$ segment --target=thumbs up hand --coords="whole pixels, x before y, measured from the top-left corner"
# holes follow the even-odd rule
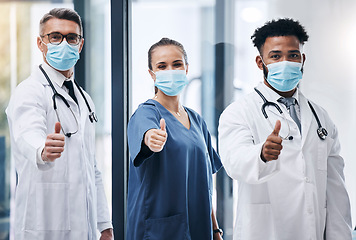
[[[273,131],[267,138],[265,142],[262,147],[261,155],[261,159],[265,162],[278,159],[278,155],[279,156],[282,149],[282,140],[279,135],[279,132],[281,128],[281,121],[277,120]]]
[[[144,142],[147,147],[149,147],[150,150],[154,152],[160,152],[163,148],[165,144],[167,139],[167,135],[166,128],[165,120],[162,118],[160,121],[160,129],[151,129],[146,132],[144,138]]]
[[[51,134],[47,135],[47,139],[46,140],[44,149],[42,150],[42,154],[41,156],[43,161],[52,162],[61,156],[61,154],[64,150],[65,141],[65,137],[64,135],[60,133],[61,127],[60,121],[55,124],[55,130],[53,134]]]

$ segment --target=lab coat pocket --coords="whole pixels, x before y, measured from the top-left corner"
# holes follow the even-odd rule
[[[177,214],[179,215],[175,215],[168,217],[164,218],[150,219],[145,220],[145,233],[144,240],[160,240],[164,239],[175,240],[184,240],[188,239],[187,234],[187,225],[182,214]]]
[[[242,234],[242,239],[257,240],[265,239],[263,240],[272,240],[276,239],[275,236],[275,229],[274,222],[272,216],[273,216],[270,204],[250,204],[246,206],[245,213],[242,220],[244,223],[245,227],[241,228],[245,230]]]
[[[328,156],[331,150],[334,141],[332,138],[328,137],[327,136],[325,140],[320,140],[318,146],[318,155],[317,166],[318,170],[327,171],[327,162]]]
[[[70,222],[69,195],[69,184],[65,183],[36,183],[36,229],[45,231],[48,230],[70,230]]]

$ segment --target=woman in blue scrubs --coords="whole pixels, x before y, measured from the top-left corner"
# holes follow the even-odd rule
[[[127,240],[151,239],[164,240],[197,240],[222,239],[221,231],[218,227],[212,207],[212,198],[213,186],[212,175],[221,168],[220,158],[211,145],[211,138],[204,120],[194,111],[181,105],[179,95],[188,82],[186,75],[188,71],[187,55],[182,45],[174,40],[164,38],[150,47],[148,54],[149,72],[155,82],[156,92],[154,97],[141,104],[132,116],[128,125],[128,140],[130,155],[130,170],[129,174],[127,222]]]

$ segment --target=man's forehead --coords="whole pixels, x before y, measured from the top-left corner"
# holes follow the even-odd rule
[[[263,50],[268,52],[275,51],[289,52],[290,51],[297,51],[301,52],[303,47],[303,43],[302,45],[299,40],[296,36],[276,36],[274,37],[270,37],[266,38],[266,40],[262,48]]]
[[[298,49],[292,49],[286,50],[282,49],[284,50],[273,49],[269,50],[268,54],[269,53],[298,53],[302,52],[302,49],[300,48]]]
[[[63,32],[67,33],[69,32],[76,33],[80,34],[80,26],[74,21],[65,19],[51,18],[44,24],[44,29],[48,32],[58,32],[62,33]]]

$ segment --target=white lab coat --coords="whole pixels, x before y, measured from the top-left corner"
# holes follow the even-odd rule
[[[262,146],[272,129],[260,110],[264,100],[254,91],[252,93],[230,105],[221,115],[219,125],[219,152],[225,169],[229,176],[238,181],[238,198],[237,215],[234,230],[234,240],[322,240],[351,240],[351,219],[349,198],[345,188],[343,171],[344,159],[339,155],[340,147],[337,130],[335,126],[324,109],[312,103],[320,120],[322,125],[329,133],[326,140],[321,140],[317,134],[317,122],[308,105],[307,99],[298,91],[302,133],[301,135],[296,124],[290,116],[284,104],[279,104],[285,115],[290,127],[290,134],[295,138],[291,140],[283,140],[283,148],[278,160],[265,163],[260,158]],[[280,134],[285,137],[288,133],[288,128],[286,122],[274,107],[267,107],[266,111],[274,127],[277,118],[281,121],[282,127]],[[263,84],[259,84],[258,88],[264,95],[267,100],[276,102],[280,96]]]
[[[79,127],[78,132],[65,140],[65,149],[60,158],[56,159],[54,163],[40,164],[36,162],[36,151],[43,146],[47,135],[54,132],[54,127],[57,120],[52,101],[53,92],[43,74],[37,67],[29,78],[20,83],[11,97],[9,105],[6,111],[10,128],[12,155],[18,175],[18,182],[15,199],[16,203],[14,228],[16,240],[97,240],[96,232],[112,227],[101,175],[96,166],[95,153],[95,125],[89,121],[89,112],[83,98],[75,86],[75,92],[80,108],[65,91],[52,81],[57,91],[67,99],[78,121]],[[61,111],[61,121],[63,125],[75,127],[74,118],[61,100],[57,97],[57,105]],[[89,95],[84,93],[92,109],[94,109],[94,105]]]

